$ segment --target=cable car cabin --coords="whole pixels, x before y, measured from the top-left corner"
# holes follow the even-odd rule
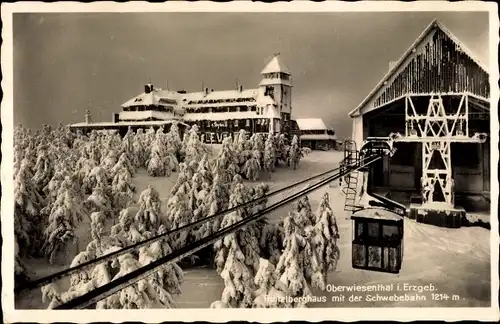
[[[399,273],[401,267],[403,255],[403,217],[385,209],[373,208],[367,208],[355,212],[351,217],[353,222],[352,261],[352,267],[358,269],[395,273]]]

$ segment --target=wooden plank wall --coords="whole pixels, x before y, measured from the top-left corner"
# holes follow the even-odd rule
[[[445,93],[458,93],[469,92],[488,99],[490,94],[489,79],[488,73],[480,67],[465,53],[440,29],[436,29],[434,33],[425,46],[419,47],[418,52],[413,54],[413,58],[409,63],[393,81],[391,84],[385,86],[385,90],[377,97],[373,103],[374,107],[378,107],[402,96],[408,94]]]

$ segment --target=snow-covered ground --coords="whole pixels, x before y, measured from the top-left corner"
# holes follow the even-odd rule
[[[310,307],[405,306],[488,306],[490,302],[490,231],[477,227],[449,229],[420,224],[405,218],[404,257],[401,271],[398,275],[352,269],[351,264],[351,221],[343,210],[344,198],[339,188],[331,184],[308,195],[314,212],[324,192],[329,192],[331,207],[336,215],[340,233],[340,258],[337,270],[329,275],[328,283],[336,286],[384,284],[434,285],[438,289],[437,293],[444,293],[450,295],[449,299],[440,301],[432,300],[430,292],[422,293],[427,297],[427,301],[411,302],[365,302],[352,303],[348,301],[349,293],[327,292],[316,291],[315,296],[327,296],[327,303],[309,304]],[[219,300],[224,287],[223,281],[214,269],[203,268],[185,269],[185,281],[182,286],[182,293],[178,300],[179,308],[207,308],[214,301]],[[343,153],[335,151],[314,151],[301,161],[297,171],[286,168],[278,168],[269,179],[261,179],[271,185],[271,191],[280,188],[335,167],[342,158]],[[176,180],[176,172],[169,177],[155,178],[148,176],[145,170],[140,170],[132,180],[137,188],[137,195],[149,185],[157,189],[165,207],[170,191]],[[16,308],[45,308],[41,301],[41,294],[39,289],[18,297]],[[49,266],[46,262],[38,260],[31,263],[28,259],[28,264],[37,277],[47,275],[67,267],[70,264]],[[81,242],[80,247],[86,246],[89,240],[89,222],[83,222],[77,233]],[[278,220],[292,210],[290,205],[275,212],[269,216],[273,220]],[[344,302],[331,302],[332,296],[339,296],[346,295]],[[270,203],[277,201],[285,197],[287,193],[273,199]],[[451,294],[460,295],[459,300],[451,300]],[[355,293],[360,296],[367,293]],[[388,295],[394,293],[378,293]]]

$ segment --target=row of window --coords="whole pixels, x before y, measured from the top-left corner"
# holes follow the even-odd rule
[[[195,121],[197,122],[191,121],[188,123],[192,124],[196,124],[204,128],[228,127],[232,126],[237,127],[250,127],[252,119],[236,119],[234,120],[213,121],[205,120]],[[255,125],[270,125],[270,119],[254,119],[253,118]]]
[[[264,75],[265,78],[272,79],[276,79],[289,80],[290,78],[288,74],[283,73],[279,72],[281,73],[269,73]]]
[[[190,108],[186,108],[186,113],[222,113],[235,112],[239,112],[256,111],[256,107],[257,106],[254,105],[250,106],[242,106],[220,107],[212,107]]]
[[[331,136],[335,135],[335,132],[333,130],[305,130],[300,132],[305,135],[318,135],[322,134],[333,135]]]
[[[239,98],[219,99],[199,100],[193,100],[188,102],[188,104],[210,104],[225,103],[229,103],[250,102],[254,102],[256,101],[254,97],[250,97],[246,98]]]
[[[173,113],[174,109],[172,106],[147,106],[141,105],[139,106],[135,106],[125,107],[124,106],[123,111],[129,112],[146,111],[155,111],[169,113]]]

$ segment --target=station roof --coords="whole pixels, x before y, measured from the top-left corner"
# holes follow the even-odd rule
[[[455,43],[457,47],[461,49],[478,67],[488,73],[487,67],[478,59],[475,56],[469,49],[440,22],[435,19],[429,24],[414,42],[403,54],[397,62],[391,62],[391,66],[387,73],[375,87],[359,105],[347,114],[351,117],[360,113],[362,113],[362,110],[377,93],[378,91],[386,86],[386,80],[388,80],[395,75],[400,67],[411,57],[415,55],[413,50],[425,42],[428,36],[437,29],[442,31],[451,41]]]

